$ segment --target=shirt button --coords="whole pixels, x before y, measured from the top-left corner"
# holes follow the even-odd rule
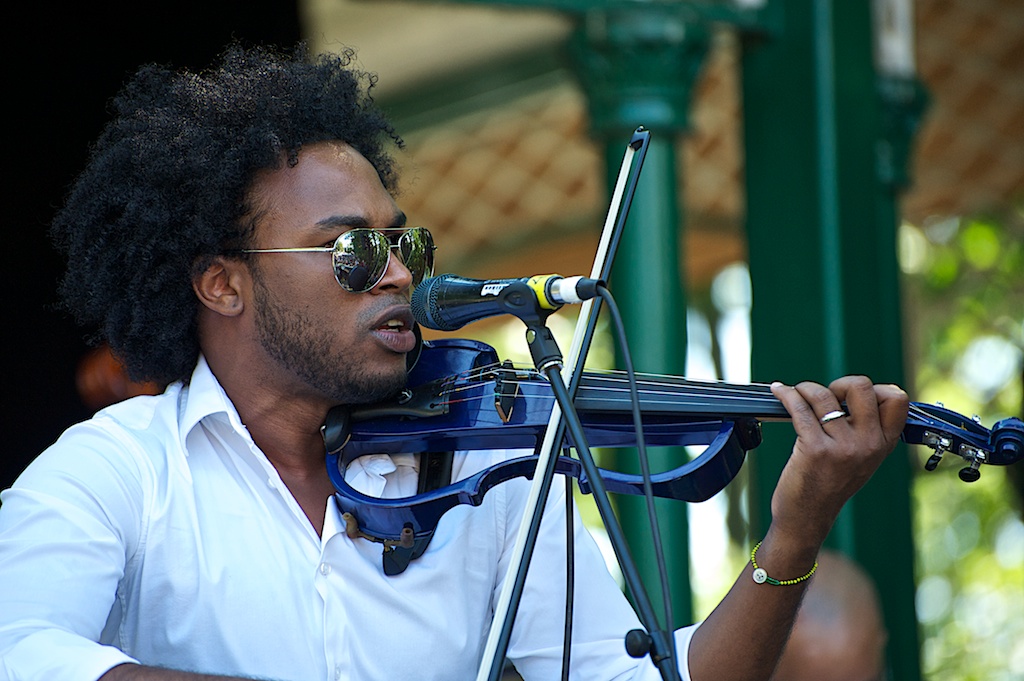
[[[267,481],[267,486],[271,489],[276,489],[277,486],[273,478],[268,478]]]
[[[342,669],[341,665],[336,665],[334,671],[334,678],[336,681],[341,679],[342,673]]]
[[[332,568],[328,563],[324,562],[319,565],[318,569],[320,573],[325,576],[330,574]]]

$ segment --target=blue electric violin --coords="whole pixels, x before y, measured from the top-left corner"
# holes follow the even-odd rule
[[[515,477],[533,477],[537,455],[510,459],[455,483],[411,497],[384,500],[362,494],[344,482],[344,469],[351,460],[368,453],[413,453],[492,449],[535,449],[543,438],[554,401],[548,381],[538,372],[500,361],[493,347],[466,339],[446,339],[424,343],[421,355],[410,374],[409,387],[394,400],[350,410],[339,407],[332,411],[324,428],[328,472],[337,491],[336,499],[350,526],[350,533],[391,546],[406,546],[432,532],[443,513],[460,504],[479,505],[490,488]],[[649,446],[706,445],[703,453],[671,470],[651,475],[655,496],[693,502],[705,501],[728,485],[740,470],[747,452],[761,444],[760,421],[789,419],[788,413],[766,385],[743,385],[689,380],[674,376],[640,375],[638,381],[644,436]],[[980,465],[1009,465],[1024,458],[1024,422],[1014,417],[997,422],[992,429],[941,406],[912,403],[902,440],[934,450],[925,467],[932,471],[945,453],[952,453],[968,463],[959,473],[964,481],[978,480]],[[637,444],[625,374],[609,371],[584,372],[574,403],[591,447],[620,448]],[[601,469],[601,475],[608,492],[643,494],[642,476]],[[578,460],[565,455],[558,457],[557,472],[576,477],[584,494],[591,488]],[[564,446],[575,446],[568,434]]]

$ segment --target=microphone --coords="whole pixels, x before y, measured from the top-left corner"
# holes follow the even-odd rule
[[[526,314],[539,314],[541,310],[555,311],[564,304],[576,304],[598,296],[597,289],[604,283],[600,280],[576,276],[566,278],[556,274],[520,278],[480,280],[465,278],[452,273],[426,279],[417,286],[412,295],[411,306],[413,317],[423,327],[444,331],[453,331],[471,322],[501,314],[511,314],[521,317]]]

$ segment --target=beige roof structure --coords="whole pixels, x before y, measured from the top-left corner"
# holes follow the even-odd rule
[[[1024,198],[1024,4],[1016,0],[920,0],[916,2],[918,69],[932,100],[919,136],[912,171],[914,184],[902,201],[905,219],[918,224],[931,215],[956,215],[989,210]]]
[[[587,273],[605,208],[602,152],[588,136],[584,97],[568,73],[561,71],[502,93],[500,82],[491,97],[433,117],[434,123],[403,130],[409,151],[400,158],[403,179],[401,203],[413,222],[430,226],[440,235],[439,269],[474,276],[496,277],[538,272]],[[921,0],[915,3],[918,74],[929,91],[930,103],[916,140],[910,186],[903,200],[904,218],[917,224],[931,216],[971,213],[1006,205],[1024,194],[1024,4],[1015,0]],[[379,97],[383,100],[463,66],[533,49],[552,49],[564,39],[570,28],[566,19],[550,12],[433,3],[344,0],[306,0],[307,33],[320,49],[336,49],[340,43],[358,48],[361,65],[380,74]],[[724,265],[744,258],[741,118],[736,37],[724,31],[717,35],[694,96],[691,132],[681,140],[681,197],[685,208],[687,273],[690,285],[704,285]]]

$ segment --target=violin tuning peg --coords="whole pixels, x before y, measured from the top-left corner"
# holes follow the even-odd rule
[[[931,455],[923,467],[928,471],[934,471],[939,464],[942,458],[942,453],[937,451]]]
[[[968,483],[977,481],[980,477],[980,461],[976,460],[971,462],[970,467],[965,467],[959,471],[959,476],[961,480]]]

